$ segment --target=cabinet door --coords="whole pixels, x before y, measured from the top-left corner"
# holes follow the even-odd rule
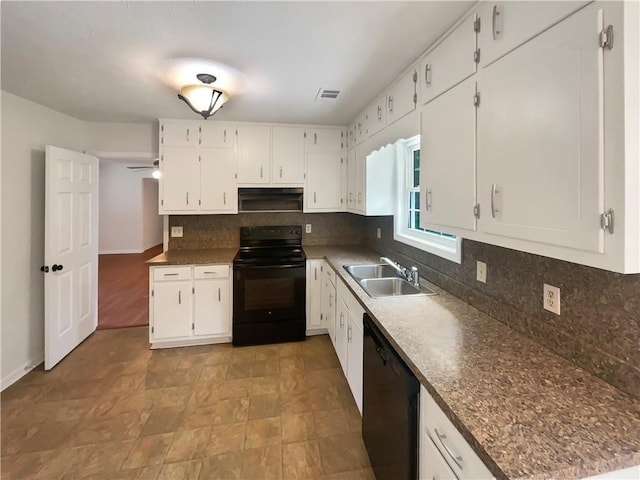
[[[200,174],[201,180],[200,195],[201,199],[200,208],[201,211],[234,213],[237,212],[237,185],[235,175],[236,168],[235,161],[235,151],[231,148],[200,148]]]
[[[197,148],[164,147],[160,162],[161,176],[161,191],[160,213],[176,211],[193,211],[198,210],[200,178],[200,168],[198,152]]]
[[[259,184],[270,183],[271,128],[267,126],[240,125],[238,129],[237,146],[238,150],[237,167],[238,178],[237,179],[239,184]]]
[[[365,173],[366,159],[362,148],[356,150],[355,159],[355,211],[359,213],[365,213],[366,203],[365,178]]]
[[[321,296],[322,310],[322,317],[335,349],[336,341],[336,327],[335,323],[336,309],[336,291],[335,287],[331,282],[326,274],[326,270],[330,268],[325,265],[323,267],[323,275]]]
[[[362,316],[364,312],[359,309],[355,311],[349,310],[347,333],[347,380],[359,410],[362,415],[363,369],[363,335]]]
[[[531,1],[523,2],[503,1],[501,2],[482,2],[479,11],[481,22],[481,30],[478,37],[481,54],[480,62],[481,66],[485,66],[509,52],[557,22],[589,3],[585,1]]]
[[[421,114],[420,159],[420,206],[421,226],[435,225],[445,227],[453,227],[476,230],[476,218],[473,213],[476,202],[476,154],[475,150],[476,132],[476,108],[473,103],[476,87],[475,78],[470,78],[422,107]]]
[[[385,94],[377,98],[367,110],[365,118],[367,137],[371,137],[386,127],[386,113],[387,111],[386,106],[387,98]]]
[[[415,69],[411,69],[401,76],[389,90],[387,98],[387,124],[389,125],[408,114],[415,109],[417,100],[416,93],[417,72]]]
[[[157,339],[182,338],[190,336],[191,330],[191,299],[191,282],[161,282],[153,285],[153,314],[152,325],[153,329],[152,338]]]
[[[357,189],[357,181],[356,148],[352,148],[348,153],[347,160],[347,207],[349,211],[356,211]]]
[[[475,15],[471,15],[461,24],[421,61],[422,80],[420,84],[421,99],[422,103],[426,103],[475,73],[477,64],[474,59],[474,52],[476,48],[476,33],[474,27]]]
[[[314,129],[307,129],[306,148],[308,152],[323,151],[338,151],[343,149],[344,145],[344,131],[339,128],[318,128]]]
[[[361,113],[356,120],[355,124],[356,128],[355,134],[356,136],[356,144],[360,144],[367,138],[366,133],[366,113]]]
[[[204,148],[235,148],[235,127],[231,124],[220,122],[203,122],[200,127],[200,141],[199,145]]]
[[[357,119],[356,118],[348,127],[347,134],[347,148],[352,149],[356,144],[357,121]]]
[[[321,268],[324,260],[308,260],[306,268],[306,325],[307,331],[324,327],[321,314],[322,314],[321,302],[322,284],[323,278]]]
[[[231,300],[230,281],[228,277],[222,279],[200,280],[194,280],[194,318],[193,327],[194,335],[231,335]]]
[[[321,210],[328,211],[342,211],[344,206],[342,194],[343,174],[343,156],[340,152],[332,153],[327,153],[315,152],[307,154],[307,175],[304,199],[306,207],[305,211]]]
[[[600,227],[600,213],[604,210],[603,187],[603,135],[601,123],[602,75],[603,51],[598,45],[598,34],[602,27],[597,4],[592,4],[563,21],[484,70],[478,87],[481,97],[478,113],[478,194],[482,209],[479,227],[481,231],[502,236],[596,252],[603,252],[603,231]]]
[[[304,159],[305,133],[304,128],[298,127],[273,127],[272,136],[272,171],[271,176],[273,184],[295,184],[302,185],[304,182]]]
[[[347,336],[348,310],[344,301],[339,295],[337,298],[335,323],[336,325],[335,342],[334,347],[343,371],[347,375]]]
[[[197,147],[199,142],[199,122],[181,121],[175,121],[167,120],[162,122],[160,128],[160,142],[161,146],[170,147]]]

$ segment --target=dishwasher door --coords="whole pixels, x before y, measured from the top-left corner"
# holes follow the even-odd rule
[[[419,382],[369,317],[365,314],[364,318],[363,375],[363,412],[362,435],[377,480],[417,480],[418,448],[418,410]]]

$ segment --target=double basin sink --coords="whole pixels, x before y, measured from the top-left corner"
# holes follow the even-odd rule
[[[348,265],[344,266],[345,270],[349,273],[372,298],[378,298],[394,296],[405,296],[436,295],[437,293],[428,287],[422,285],[416,286],[402,277],[398,271],[389,265],[385,264],[366,264],[362,265]]]

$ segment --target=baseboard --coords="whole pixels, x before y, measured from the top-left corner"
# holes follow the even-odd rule
[[[137,254],[144,253],[144,250],[138,249],[124,249],[122,250],[109,250],[99,251],[99,255],[110,254]]]
[[[1,390],[4,390],[20,379],[32,370],[44,362],[44,354],[40,353],[38,356],[32,359],[21,366],[17,368],[12,372],[5,376],[1,380]]]

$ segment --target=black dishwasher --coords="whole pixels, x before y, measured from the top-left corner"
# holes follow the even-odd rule
[[[417,480],[418,440],[418,410],[419,382],[366,313],[364,319],[363,413],[362,436],[377,480]]]

